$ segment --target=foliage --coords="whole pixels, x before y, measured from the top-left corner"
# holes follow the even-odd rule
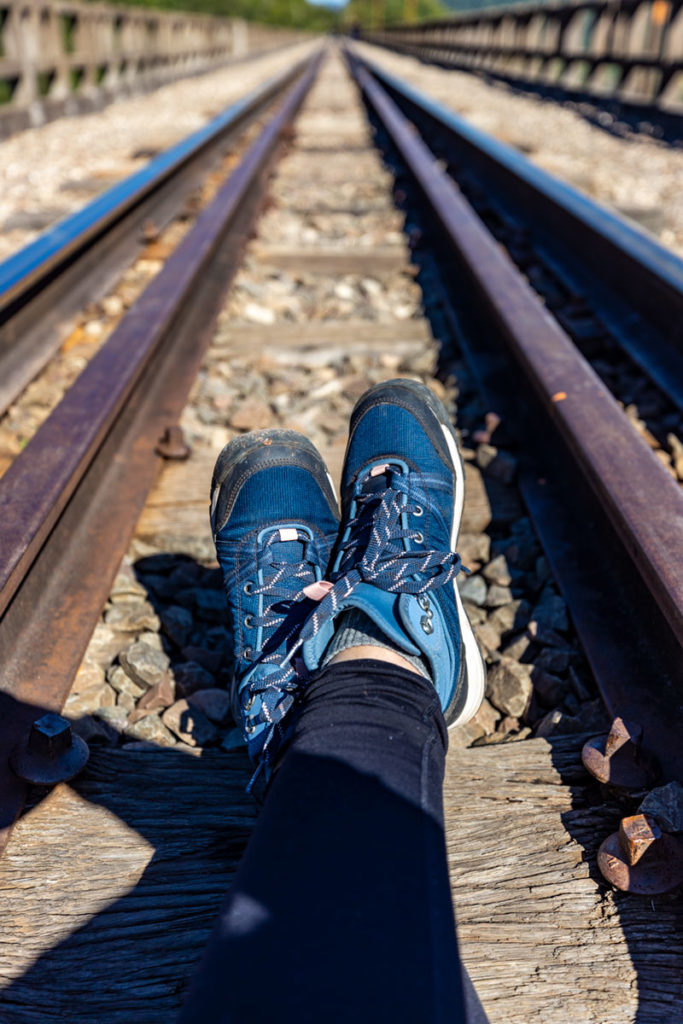
[[[335,12],[308,3],[304,0],[122,0],[135,6],[145,6],[186,11],[190,13],[205,13],[230,17],[238,17],[264,24],[280,25],[319,32],[333,31],[339,18]]]
[[[343,12],[343,20],[345,25],[356,23],[364,28],[375,27],[382,23],[387,24],[395,24],[407,21],[419,21],[447,16],[448,12],[440,0],[350,0]]]
[[[488,7],[514,6],[516,4],[525,2],[525,0],[442,0],[447,10],[447,15],[454,14],[458,12],[480,9]],[[544,1],[540,0],[541,4]]]

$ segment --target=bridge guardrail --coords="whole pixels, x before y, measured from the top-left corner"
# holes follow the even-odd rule
[[[307,38],[304,33],[224,17],[65,0],[0,0],[0,136],[64,114],[95,108],[117,96],[157,86],[172,79],[202,71]]]
[[[446,20],[390,26],[364,33],[363,39],[457,69],[483,72],[512,82],[522,81],[634,103],[683,111],[683,0],[581,0],[577,3],[526,4],[465,12]]]

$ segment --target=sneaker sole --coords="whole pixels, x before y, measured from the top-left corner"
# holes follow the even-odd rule
[[[378,392],[389,388],[406,391],[418,398],[429,410],[435,418],[447,448],[455,482],[452,529],[450,538],[451,550],[456,551],[464,504],[465,488],[465,476],[464,465],[458,449],[456,436],[446,410],[441,401],[425,386],[415,381],[399,379],[381,383],[370,389],[358,402],[352,415],[352,421],[366,402]],[[484,661],[458,589],[457,580],[452,581],[460,626],[464,657],[464,679],[466,694],[464,705],[456,711],[453,702],[443,713],[449,729],[466,724],[476,713],[484,700],[486,684],[486,670]],[[456,693],[461,689],[457,686]]]

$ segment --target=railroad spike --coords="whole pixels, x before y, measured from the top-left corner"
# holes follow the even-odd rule
[[[635,865],[655,841],[661,838],[662,834],[654,819],[644,814],[639,814],[623,818],[619,828],[619,840],[622,849],[630,866]]]
[[[154,451],[166,460],[183,461],[190,457],[192,450],[186,441],[181,427],[177,425],[167,427],[163,435],[158,442]]]
[[[683,884],[683,839],[662,832],[655,819],[649,815],[638,814],[621,819],[618,832],[613,833],[604,840],[598,851],[598,866],[604,878],[618,889],[626,892],[643,895],[656,895],[673,891]]]
[[[640,743],[642,736],[642,729],[639,724],[618,717],[613,720],[609,733],[587,741],[582,750],[581,758],[584,765],[591,775],[601,783],[620,790],[637,791],[646,789],[652,781],[652,772],[649,765],[641,758]]]
[[[27,740],[16,748],[10,756],[10,766],[19,778],[34,785],[49,786],[71,779],[82,770],[89,758],[89,749],[84,740],[73,734],[69,721],[62,716],[52,712],[48,712],[33,722]]]

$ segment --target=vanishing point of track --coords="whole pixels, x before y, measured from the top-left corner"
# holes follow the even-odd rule
[[[525,245],[537,245],[588,310],[596,310],[616,340],[624,343],[623,360],[648,376],[680,413],[680,337],[673,337],[669,326],[683,323],[682,272],[680,261],[523,161],[467,132],[450,116],[350,52],[345,55],[369,111],[384,158],[397,177],[397,198],[421,224],[413,239],[413,258],[418,268],[436,255],[443,310],[487,407],[499,414],[519,453],[519,487],[608,710],[641,723],[644,749],[659,762],[665,781],[683,778],[679,749],[683,600],[680,555],[683,545],[683,500],[679,485],[636,432],[586,357],[496,242],[443,163],[470,160],[494,201],[509,189],[509,217],[522,222],[514,195],[532,212],[520,229]],[[157,276],[0,481],[0,653],[3,663],[0,784],[0,823],[5,843],[27,793],[6,758],[39,709],[61,710],[162,458],[185,454],[158,441],[178,421],[228,287],[264,199],[267,177],[321,64],[320,54],[225,115],[210,141],[242,128],[272,102],[275,113]],[[17,376],[10,402],[21,385],[21,337],[31,339],[32,372],[49,358],[57,325],[131,257],[140,228],[159,207],[169,214],[207,166],[208,134],[136,183],[72,219],[64,245],[58,231],[4,266],[2,355]],[[160,196],[156,192],[172,163],[186,167],[185,180]],[[188,169],[184,162],[191,147],[205,153],[205,163]],[[606,268],[595,296],[586,285],[595,267]],[[76,295],[69,287],[76,280],[84,282]],[[643,331],[651,344],[638,348]]]

